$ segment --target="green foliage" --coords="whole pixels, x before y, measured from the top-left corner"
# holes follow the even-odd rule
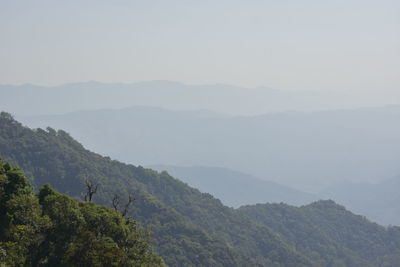
[[[201,227],[211,234],[217,237],[236,249],[241,253],[259,264],[267,266],[313,266],[312,262],[288,246],[268,227],[257,224],[236,210],[225,206],[217,199],[206,193],[201,193],[197,190],[189,187],[185,184],[170,176],[165,172],[158,174],[150,169],[142,172],[140,179],[142,183],[146,185],[146,189],[164,203],[173,208],[188,219],[194,224]]]
[[[0,261],[7,266],[156,266],[164,266],[163,261],[153,253],[147,232],[137,226],[135,221],[123,218],[119,213],[103,206],[98,206],[93,203],[79,202],[55,191],[48,184],[42,187],[37,196],[32,193],[32,188],[23,174],[16,168],[0,160],[0,190],[1,194],[0,209]]]
[[[108,266],[153,266],[161,263],[148,247],[149,235],[132,220],[122,218],[116,211],[90,203],[81,203],[60,193],[79,198],[84,188],[85,178],[101,186],[94,199],[97,204],[110,205],[114,193],[124,198],[131,192],[137,198],[128,214],[152,232],[155,248],[169,266],[396,266],[400,257],[400,227],[383,228],[351,213],[331,202],[319,202],[299,208],[281,204],[270,204],[250,206],[237,209],[228,208],[210,195],[202,193],[171,177],[166,172],[160,173],[141,167],[124,164],[85,150],[80,144],[63,131],[32,129],[24,127],[7,114],[1,114],[0,119],[0,156],[22,167],[36,189],[41,187],[37,197],[32,195],[32,188],[19,171],[4,163],[2,169],[6,176],[0,174],[0,220],[1,232],[0,259],[26,266],[30,261],[35,266],[46,264],[65,266],[97,266],[102,263]],[[53,190],[47,183],[60,192]]]
[[[225,238],[221,238],[222,231],[216,232],[204,227],[177,211],[176,206],[165,203],[158,193],[174,195],[178,198],[181,190],[188,190],[188,186],[169,176],[165,183],[164,177],[155,172],[150,170],[121,163],[99,155],[86,150],[66,133],[49,129],[45,131],[40,129],[34,130],[24,127],[14,120],[0,116],[0,156],[20,166],[25,171],[35,187],[39,187],[47,183],[52,185],[55,189],[78,199],[84,189],[84,179],[89,179],[96,183],[100,184],[100,189],[93,199],[97,204],[110,205],[114,194],[125,197],[131,192],[137,199],[128,215],[134,218],[147,227],[153,233],[154,241],[157,251],[168,265],[175,266],[257,266],[257,264],[247,258],[252,257],[245,243],[240,243],[240,238],[236,238],[237,244],[227,242]],[[285,248],[281,254],[294,261],[299,257],[289,249]],[[270,262],[267,250],[265,256],[260,256],[258,262],[263,263]],[[165,186],[165,191],[155,190],[156,186]],[[181,206],[187,204],[181,200],[175,203]],[[197,190],[190,189],[195,194],[202,196]],[[222,225],[225,221],[221,220],[218,224]],[[278,242],[277,247],[284,245]],[[257,243],[252,240],[253,246]],[[273,249],[272,246],[265,249]]]
[[[387,229],[374,223],[370,222],[362,216],[355,215],[348,211],[343,207],[334,203],[333,201],[319,201],[308,205],[300,207],[295,207],[284,204],[261,204],[245,206],[239,209],[242,213],[257,221],[271,228],[282,236],[286,242],[305,255],[317,262],[322,266],[396,266],[400,257],[400,232],[398,227],[391,227]]]

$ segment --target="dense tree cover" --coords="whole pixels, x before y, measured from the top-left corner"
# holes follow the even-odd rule
[[[192,223],[172,207],[164,204],[149,190],[142,180],[151,180],[158,184],[159,174],[151,170],[124,164],[85,150],[80,144],[63,131],[56,131],[50,128],[45,131],[41,129],[34,130],[24,127],[8,114],[3,112],[0,116],[0,157],[19,165],[37,188],[45,184],[50,184],[57,190],[78,199],[84,188],[84,182],[87,178],[100,185],[100,189],[94,197],[94,202],[105,205],[111,205],[114,194],[118,194],[123,198],[132,193],[136,200],[129,214],[152,232],[157,251],[168,265],[173,266],[256,266],[257,264],[243,255],[230,245]],[[184,187],[188,187],[170,176],[173,183]],[[165,193],[169,193],[166,187]]]
[[[304,206],[300,207],[291,206],[284,204],[262,204],[243,206],[238,210],[256,221],[270,227],[284,238],[286,242],[294,246],[298,250],[323,266],[398,266],[400,261],[400,227],[394,227],[385,228],[369,221],[365,217],[353,214],[341,206],[330,200],[320,201]]]
[[[159,173],[152,170],[121,163],[88,151],[64,131],[56,131],[50,128],[46,130],[32,130],[23,126],[6,113],[1,113],[0,118],[0,156],[22,167],[36,188],[48,183],[61,192],[79,199],[84,188],[84,182],[88,179],[99,185],[99,189],[93,200],[98,204],[111,205],[114,194],[118,194],[122,200],[132,193],[137,198],[128,214],[152,231],[157,251],[168,265],[177,266],[364,266],[394,266],[400,257],[398,251],[400,247],[400,231],[395,227],[388,229],[378,226],[342,210],[323,206],[325,202],[320,202],[300,208],[283,205],[266,205],[267,211],[258,206],[242,208],[238,210],[226,207],[210,195],[202,193],[173,178],[165,172]]]
[[[33,194],[31,185],[20,170],[0,160],[0,262],[8,266],[137,266],[164,266],[162,259],[153,252],[147,232],[138,226],[134,220],[125,218],[118,212],[106,207],[87,202],[80,202],[55,191],[48,184],[41,187],[37,195]]]
[[[141,176],[142,182],[147,186],[147,190],[149,191],[165,204],[172,207],[187,218],[193,223],[201,227],[237,249],[245,255],[264,265],[282,264],[284,266],[310,266],[313,264],[300,254],[297,253],[288,246],[272,231],[267,227],[257,224],[236,210],[225,206],[217,199],[208,194],[201,193],[197,190],[189,187],[173,178],[163,171],[156,179],[149,179],[145,176]]]

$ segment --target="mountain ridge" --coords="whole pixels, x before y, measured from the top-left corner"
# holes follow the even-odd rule
[[[330,109],[339,107],[354,106],[350,104],[343,104],[342,98],[335,94],[312,91],[285,91],[263,87],[251,88],[222,84],[191,85],[178,82],[164,81],[146,81],[134,83],[106,83],[92,82],[65,84],[57,86],[19,85],[0,85],[0,94],[11,96],[7,101],[0,100],[2,108],[14,114],[23,115],[31,114],[40,115],[65,113],[85,109],[116,108],[122,108],[136,105],[153,106],[183,110],[198,109],[205,109],[233,115],[250,115],[289,110],[311,110]],[[19,98],[19,102],[24,104],[17,106],[13,101],[21,95],[26,95],[25,99]],[[46,105],[36,106],[32,103],[46,103]]]
[[[115,110],[108,112],[87,111],[83,114],[71,113],[58,116],[16,117],[30,127],[45,127],[50,126],[67,130],[88,148],[120,160],[145,165],[159,164],[188,166],[193,165],[216,166],[234,169],[276,182],[294,187],[298,190],[315,193],[337,181],[343,180],[358,181],[377,181],[400,173],[397,161],[400,149],[400,106],[350,110],[311,112],[291,112],[245,117],[206,116],[183,111],[172,111],[161,108],[155,117],[151,108],[122,110]]]
[[[79,197],[85,178],[101,185],[101,189],[96,195],[94,200],[100,204],[109,205],[114,193],[123,197],[132,192],[137,199],[130,215],[152,230],[154,235],[154,244],[166,263],[173,266],[347,266],[355,267],[376,266],[394,266],[399,258],[400,240],[400,231],[398,227],[384,228],[359,217],[331,202],[319,202],[298,208],[283,204],[260,204],[253,207],[274,207],[268,211],[263,210],[258,218],[244,212],[245,207],[240,209],[233,209],[222,205],[220,201],[209,194],[201,192],[172,177],[166,172],[159,172],[119,162],[89,151],[64,131],[50,128],[32,130],[23,126],[6,113],[0,113],[0,157],[21,165],[35,185],[49,183],[72,196]],[[331,233],[348,238],[344,240],[326,234]],[[311,239],[303,239],[298,236],[299,232],[306,237],[314,237]],[[318,226],[321,231],[306,232]],[[275,214],[266,223],[262,219]],[[283,228],[274,228],[274,222]]]
[[[101,185],[102,190],[97,194],[95,201],[104,205],[110,205],[114,193],[125,197],[129,193],[133,193],[137,200],[130,215],[151,229],[155,238],[154,242],[158,252],[169,266],[268,266],[278,261],[280,265],[295,266],[294,263],[310,266],[311,262],[307,258],[288,247],[267,227],[256,224],[232,209],[227,208],[209,194],[202,194],[197,190],[187,186],[166,173],[158,173],[152,170],[122,163],[89,151],[63,131],[56,131],[52,128],[32,130],[23,126],[8,114],[2,113],[0,117],[0,156],[20,166],[37,187],[48,182],[56,189],[73,197],[79,197],[84,183],[84,179],[90,179]],[[243,237],[250,234],[256,236],[257,231],[265,235],[257,241]],[[200,217],[214,218],[209,221],[195,219]],[[214,207],[214,211],[206,209],[209,206]]]
[[[209,166],[192,166],[158,165],[150,165],[146,167],[160,171],[164,170],[173,176],[204,192],[210,193],[222,201],[225,205],[237,208],[243,205],[271,202],[282,202],[293,205],[303,205],[319,199],[318,196],[310,194],[267,180],[263,180],[248,174],[241,172],[225,168]]]

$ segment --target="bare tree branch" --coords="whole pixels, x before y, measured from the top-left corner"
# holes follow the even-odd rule
[[[85,181],[86,188],[86,192],[84,198],[85,201],[91,202],[94,194],[97,193],[98,185],[99,184],[95,184],[91,181],[87,179]]]
[[[135,199],[132,194],[129,194],[128,199],[128,201],[124,207],[124,210],[122,211],[122,215],[124,218],[127,213],[129,209],[129,207],[135,200]]]
[[[128,199],[126,203],[123,207],[123,209],[120,208],[121,200],[120,196],[116,194],[114,194],[114,196],[112,200],[112,205],[114,209],[115,210],[120,212],[123,217],[125,217],[129,210],[130,205],[136,200],[132,194],[130,194],[128,195]]]
[[[114,209],[114,210],[118,211],[118,207],[120,203],[120,199],[118,195],[116,194],[115,193],[112,201],[112,205]]]

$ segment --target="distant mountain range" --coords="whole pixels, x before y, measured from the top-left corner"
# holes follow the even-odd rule
[[[292,188],[269,181],[261,180],[251,175],[229,169],[217,167],[197,166],[186,167],[178,166],[156,165],[152,165],[147,167],[160,171],[166,171],[173,176],[193,187],[198,189],[203,192],[209,193],[218,198],[227,206],[238,207],[245,205],[261,203],[279,203],[281,202],[294,205],[304,205],[312,202],[318,200],[317,196],[299,191]]]
[[[187,110],[200,109],[212,110],[218,112],[239,115],[261,114],[265,113],[292,110],[299,110],[304,111],[332,109],[361,106],[366,104],[358,103],[347,95],[312,91],[283,91],[265,87],[249,88],[220,84],[208,85],[189,85],[177,82],[165,81],[147,81],[135,83],[107,83],[89,82],[70,84],[65,84],[60,86],[48,87],[26,84],[18,86],[12,85],[0,85],[0,94],[8,97],[0,99],[0,107],[4,110],[19,115],[39,115],[58,114],[89,109],[96,109],[123,108],[131,106],[152,106],[173,109]]]
[[[136,107],[125,109],[83,111],[54,116],[16,116],[25,124],[31,127],[50,127],[65,129],[89,148],[117,159],[132,163],[146,165],[160,164],[182,166],[217,166],[237,170],[267,180],[293,187],[301,191],[317,193],[324,188],[339,181],[366,182],[378,182],[399,174],[400,168],[398,161],[400,157],[400,106],[368,108],[353,110],[310,112],[289,112],[255,116],[227,116],[217,113],[202,111],[178,111],[146,107]]]
[[[284,204],[264,204],[245,206],[238,209],[226,207],[217,199],[207,193],[202,193],[165,173],[122,163],[89,151],[63,130],[55,130],[51,128],[34,130],[24,127],[7,113],[0,113],[0,158],[21,166],[36,188],[44,184],[50,184],[61,192],[78,199],[85,187],[85,180],[89,179],[100,187],[93,199],[98,204],[110,206],[116,193],[124,200],[129,192],[136,198],[128,214],[152,231],[157,252],[169,266],[222,266],[226,267],[259,266],[303,267],[336,266],[363,267],[388,266],[397,266],[400,259],[400,227],[383,227],[369,221],[363,217],[354,214],[332,201],[320,201],[301,207],[295,207]],[[6,196],[11,192],[27,192],[21,187],[15,187],[3,182],[8,179],[17,180],[18,175],[8,167],[2,168],[1,185]],[[99,215],[88,208],[85,218],[98,227],[102,240],[111,247],[109,239],[105,238],[101,229],[105,224],[100,221],[107,215],[103,212]],[[19,216],[21,212],[30,213],[30,209],[19,210],[17,204],[29,204],[24,197],[16,201],[7,201],[7,218]],[[60,205],[48,198],[53,205],[46,211],[63,221],[57,214],[63,214],[61,207],[71,207],[64,197],[60,197]],[[14,239],[26,241],[33,231],[19,225],[12,229],[18,233]],[[74,225],[82,218],[75,212],[67,212],[69,224]],[[3,251],[11,251],[22,244],[7,242]],[[24,222],[32,223],[36,217],[14,220],[10,224]],[[8,178],[4,180],[4,170],[9,170]],[[0,245],[4,246],[4,236],[0,236]],[[60,223],[61,227],[67,231],[69,226]],[[40,243],[41,238],[36,238],[32,243]],[[60,234],[54,228],[50,228],[50,232]],[[80,207],[93,206],[89,204],[79,204]],[[113,220],[107,219],[108,224],[113,224]]]
[[[367,183],[339,182],[326,188],[316,195],[310,194],[285,186],[269,181],[261,180],[251,175],[229,169],[217,167],[199,166],[184,167],[180,166],[151,165],[150,168],[160,171],[164,170],[173,176],[193,187],[198,188],[201,192],[209,193],[218,198],[226,205],[238,208],[237,207],[261,203],[284,203],[298,206],[307,204],[322,199],[331,199],[345,206],[354,213],[363,215],[373,221],[383,225],[400,225],[400,207],[396,204],[400,202],[400,176],[396,177],[376,183]]]

